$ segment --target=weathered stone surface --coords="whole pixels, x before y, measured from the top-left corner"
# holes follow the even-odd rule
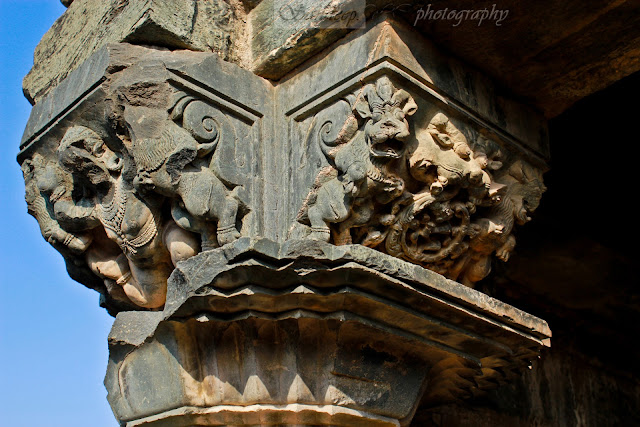
[[[44,36],[35,51],[33,68],[25,78],[23,84],[25,96],[33,103],[40,99],[101,47],[109,43],[126,42],[175,49],[188,49],[207,52],[215,52],[225,59],[232,59],[232,51],[237,52],[235,59],[241,55],[244,26],[238,24],[244,20],[245,10],[241,1],[210,0],[203,2],[192,0],[111,0],[107,1],[77,0],[70,4],[67,10]]]
[[[551,0],[538,1],[530,7],[516,0],[510,0],[499,3],[487,0],[473,2],[442,0],[426,2],[408,2],[404,0],[367,0],[365,10],[366,17],[373,20],[382,13],[389,13],[404,20],[422,34],[454,56],[472,65],[493,78],[514,95],[526,99],[548,117],[556,116],[578,100],[601,89],[640,69],[639,19],[636,1],[571,1],[559,3]],[[331,24],[331,13],[313,15],[318,19],[307,20],[309,26],[303,28],[304,12],[298,20],[275,20],[273,11],[281,7],[277,0],[264,0],[248,17],[254,28],[251,41],[254,71],[266,77],[278,79],[305,61],[309,55],[327,48],[349,31]],[[336,8],[348,10],[357,0],[334,2]],[[308,13],[315,8],[300,0],[302,11]],[[489,15],[497,10],[506,17],[498,21]],[[479,16],[484,16],[485,21],[479,23]],[[469,19],[475,12],[478,18]],[[452,18],[442,18],[452,13]]]
[[[331,0],[296,0],[289,2],[264,0],[254,9],[248,18],[252,28],[250,44],[252,55],[252,70],[257,74],[264,77],[277,80],[325,47],[330,45],[354,29],[364,25],[365,0],[353,0],[336,2]],[[340,18],[348,15],[349,21]]]
[[[543,357],[534,364],[534,369],[525,371],[514,377],[510,384],[489,392],[480,398],[419,410],[411,424],[416,427],[432,426],[453,427],[483,427],[504,426],[527,427],[534,425],[546,427],[583,425],[588,427],[630,425],[635,425],[640,417],[640,385],[635,378],[619,370],[620,365],[604,364],[572,346],[573,342],[570,336],[559,338],[555,335],[554,340],[559,344],[549,351],[545,351]]]
[[[200,252],[226,244],[242,236],[262,236],[277,241],[304,238],[331,242],[337,245],[358,243],[426,267],[471,287],[490,272],[493,253],[506,262],[515,245],[514,224],[525,224],[540,201],[546,149],[545,123],[531,114],[528,128],[516,119],[528,117],[526,109],[511,101],[463,96],[457,81],[450,81],[437,65],[438,52],[409,38],[408,29],[392,20],[373,23],[362,35],[348,39],[332,53],[276,85],[212,54],[152,49],[123,44],[104,47],[35,107],[23,139],[21,159],[27,185],[30,210],[41,223],[44,237],[65,255],[72,275],[120,304],[156,310],[165,303],[166,280],[176,264]],[[419,65],[435,58],[428,71]],[[458,94],[454,101],[446,92]]]
[[[261,259],[271,259],[283,264],[287,268],[278,268],[273,264],[255,264],[249,262],[246,269],[262,270],[259,274],[268,274],[265,270],[276,269],[282,277],[271,285],[280,288],[288,288],[285,272],[290,269],[294,280],[300,280],[297,275],[304,273],[305,280],[317,270],[321,272],[330,266],[345,264],[349,269],[352,262],[364,266],[363,274],[383,277],[387,275],[403,281],[418,283],[418,288],[426,287],[440,294],[447,294],[449,298],[464,306],[471,306],[507,323],[514,322],[512,326],[543,337],[550,335],[550,331],[544,321],[500,302],[482,293],[472,290],[429,270],[359,245],[350,245],[338,246],[311,240],[289,240],[281,244],[265,239],[240,238],[231,245],[219,249],[215,252],[205,252],[179,266],[172,280],[173,285],[169,289],[169,302],[163,311],[172,315],[191,297],[203,294],[202,288],[206,286],[211,277],[216,277],[228,269],[230,264],[238,261],[242,264],[246,253]],[[373,292],[389,296],[369,279],[360,281],[354,280],[352,272],[343,277],[345,283],[356,282],[352,286],[363,286]],[[228,289],[238,286],[233,280],[246,280],[250,282],[252,274],[246,273],[238,276],[230,274],[228,279],[217,285]],[[302,264],[309,267],[308,271],[299,271],[289,263],[302,259]],[[397,301],[411,306],[416,305],[407,301],[408,295],[397,296]],[[322,286],[322,274],[318,274],[318,286]],[[336,277],[343,273],[335,272]],[[307,283],[312,283],[310,276]],[[442,318],[449,317],[443,313]]]
[[[43,236],[65,257],[70,275],[103,295],[103,305],[117,317],[110,338],[110,362],[105,382],[115,415],[125,425],[408,425],[418,406],[442,404],[474,396],[511,378],[549,345],[550,331],[546,322],[469,288],[489,274],[494,254],[505,262],[515,246],[514,223],[526,224],[545,190],[542,180],[549,154],[544,118],[516,101],[502,97],[494,84],[436,50],[406,25],[384,16],[346,37],[330,53],[311,59],[276,84],[222,58],[219,54],[160,48],[161,42],[189,49],[203,2],[172,17],[179,20],[193,12],[193,31],[176,22],[183,35],[162,19],[174,4],[155,7],[123,39],[140,44],[150,37],[156,45],[106,44],[37,102],[23,138],[19,160],[24,171],[29,211],[38,220]],[[128,3],[110,11],[118,22],[160,2]],[[311,35],[301,26],[300,41]],[[79,8],[85,3],[77,0],[68,9]]]
[[[176,263],[200,251],[236,239],[243,227],[245,234],[254,234],[257,222],[249,215],[252,197],[262,193],[261,184],[252,177],[259,176],[258,149],[261,113],[270,86],[245,70],[234,71],[215,54],[199,56],[189,52],[178,54],[122,44],[103,48],[35,107],[23,139],[21,157],[27,182],[29,210],[42,224],[43,236],[66,256],[71,275],[107,296],[107,307],[129,307],[158,308],[164,304],[167,278]],[[215,90],[198,87],[181,77],[184,67],[196,76],[203,65],[206,71],[217,76]],[[165,204],[166,197],[177,202]],[[242,151],[235,147],[243,141]]]
[[[479,124],[515,146],[522,145],[524,157],[542,160],[548,156],[548,138],[545,120],[534,110],[503,95],[497,85],[473,69],[444,54],[429,41],[421,37],[406,23],[385,15],[368,22],[367,27],[354,32],[332,48],[310,60],[296,72],[282,79],[280,86],[282,103],[291,102],[285,112],[299,121],[331,102],[331,98],[342,96],[352,87],[357,85],[384,69],[390,69],[403,78],[410,87],[417,87],[419,92],[435,98],[438,103],[469,117],[471,121]]]
[[[33,70],[23,83],[28,99],[36,100],[63,79],[66,74],[104,44],[124,41],[168,47],[217,52],[222,56],[267,78],[279,79],[314,55],[327,48],[359,25],[346,25],[335,17],[353,10],[363,10],[367,19],[372,20],[384,13],[390,13],[412,25],[414,29],[452,54],[492,77],[512,94],[531,103],[548,117],[556,116],[578,100],[640,69],[640,59],[637,7],[634,1],[572,1],[559,4],[550,0],[538,1],[533,7],[524,7],[519,1],[511,0],[498,4],[485,0],[470,5],[463,1],[436,1],[421,3],[410,3],[403,0],[341,0],[280,2],[276,0],[222,0],[197,2],[193,0],[149,0],[97,2],[76,0],[43,40],[37,49]],[[506,17],[499,22],[487,16],[497,8]],[[467,18],[441,19],[452,11],[456,17],[468,10]],[[485,17],[484,22],[468,18],[474,12]],[[284,6],[287,14],[279,13]]]
[[[514,219],[520,223],[528,221],[527,209],[535,209],[544,188],[541,177],[547,148],[544,123],[533,113],[510,101],[497,99],[488,83],[477,76],[477,96],[472,98],[454,76],[468,72],[458,64],[445,62],[440,53],[411,34],[407,28],[391,19],[373,23],[365,32],[349,36],[335,49],[281,81],[277,93],[279,105],[294,104],[283,111],[289,120],[278,125],[282,132],[288,132],[293,157],[300,166],[291,169],[292,179],[281,185],[291,189],[292,226],[288,234],[293,237],[306,236],[339,244],[360,243],[415,262],[470,285],[486,276],[491,268],[486,254],[496,251],[503,260],[507,260],[516,240],[510,237]]]
[[[309,240],[281,243],[243,238],[224,247],[200,254],[180,264],[169,281],[168,301],[161,315],[141,312],[119,313],[110,336],[111,359],[106,381],[110,402],[118,418],[129,425],[250,424],[258,418],[261,425],[276,425],[284,422],[311,425],[406,425],[424,393],[423,405],[453,401],[504,380],[506,371],[522,369],[546,343],[550,333],[545,322],[424,269],[358,245],[339,247]],[[226,405],[239,405],[246,408],[236,412],[228,410]],[[403,399],[391,399],[391,393],[401,393]],[[145,339],[140,333],[141,328],[150,335]]]
[[[611,1],[568,1],[559,3],[550,0],[536,2],[525,7],[519,1],[505,1],[495,5],[500,9],[509,11],[509,16],[500,26],[490,25],[479,26],[471,21],[454,28],[449,22],[436,20],[419,22],[416,27],[453,54],[478,67],[490,76],[494,76],[513,92],[534,105],[548,117],[555,117],[580,99],[602,89],[640,69],[640,19],[637,2],[633,0]],[[438,2],[443,7],[460,10],[469,8],[468,2],[460,1]],[[473,9],[492,9],[493,1],[474,2]],[[416,15],[410,12],[405,18],[409,20]]]
[[[227,405],[219,405],[209,408],[204,408],[191,407],[174,409],[163,414],[127,423],[127,427],[142,426],[174,426],[211,425],[227,425],[231,423],[235,425],[321,425],[363,427],[387,427],[400,425],[397,421],[361,411],[351,410],[337,406],[325,405],[319,407],[314,405],[300,404],[278,405],[260,404],[247,406]]]

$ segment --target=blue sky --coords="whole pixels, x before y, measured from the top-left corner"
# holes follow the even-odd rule
[[[117,425],[106,400],[106,391],[102,385],[108,357],[107,337],[113,319],[98,304],[98,294],[71,280],[66,273],[62,257],[41,237],[36,221],[27,214],[22,176],[16,158],[19,142],[31,108],[21,92],[21,80],[32,66],[34,49],[41,37],[65,10],[59,0],[0,0],[0,131],[4,136],[0,142],[0,258],[2,268],[0,272],[0,426],[95,427],[113,427]]]

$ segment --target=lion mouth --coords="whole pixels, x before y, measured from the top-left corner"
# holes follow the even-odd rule
[[[377,157],[398,158],[402,155],[405,147],[403,143],[395,139],[388,139],[388,140],[373,144],[370,149],[372,154]]]

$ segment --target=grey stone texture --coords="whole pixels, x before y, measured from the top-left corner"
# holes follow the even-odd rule
[[[488,84],[478,76],[477,89],[484,96],[471,98],[462,91],[462,65],[452,62],[447,72],[442,57],[429,43],[411,37],[408,27],[384,18],[353,34],[331,52],[311,62],[276,85],[213,54],[179,51],[166,51],[123,44],[106,46],[35,106],[22,141],[19,159],[24,165],[34,216],[62,224],[63,231],[43,233],[69,260],[70,273],[118,304],[158,309],[164,302],[167,278],[176,263],[195,254],[230,242],[241,236],[260,236],[276,241],[307,237],[339,244],[360,243],[430,268],[470,287],[489,273],[493,253],[506,262],[515,244],[514,223],[526,223],[544,191],[541,175],[546,168],[547,145],[545,121],[519,104],[493,96]],[[104,171],[99,179],[94,168]]]
[[[78,0],[66,5],[68,9],[44,36],[35,51],[33,68],[25,78],[23,85],[25,96],[33,103],[40,99],[94,53],[107,44],[122,42],[178,49],[187,49],[206,52],[214,52],[226,59],[231,59],[233,50],[239,52],[242,48],[241,43],[244,26],[239,24],[245,17],[245,7],[250,7],[250,2],[215,0],[201,2],[194,0],[112,0],[106,1]]]
[[[421,427],[435,425],[450,427],[459,426],[467,427],[476,426],[508,426],[525,427],[533,425],[545,426],[570,425],[606,426],[635,425],[639,415],[640,387],[634,377],[629,374],[625,367],[618,365],[603,365],[602,360],[588,355],[568,335],[560,338],[555,334],[553,348],[544,352],[541,360],[535,363],[535,368],[513,376],[509,384],[491,391],[481,399],[438,406],[430,408],[421,408],[412,421],[412,425]]]
[[[234,51],[206,44],[220,39],[197,25],[208,7],[227,3],[205,3],[185,2],[140,1],[104,6],[77,0],[45,39],[80,22],[73,15],[99,6],[110,23],[114,44],[88,45],[77,62],[70,61],[54,80],[34,68],[31,77],[37,100],[20,146],[29,212],[38,220],[43,236],[64,256],[70,276],[102,294],[102,303],[116,318],[109,340],[110,358],[105,383],[116,418],[124,425],[408,425],[419,406],[428,407],[480,395],[512,378],[550,344],[551,331],[544,321],[471,289],[490,273],[494,256],[506,262],[515,247],[514,227],[528,222],[545,189],[542,179],[549,157],[547,125],[542,115],[512,99],[501,96],[495,84],[442,53],[405,24],[387,16],[372,20],[317,57],[311,58],[275,83],[233,62]],[[70,51],[56,42],[45,42],[53,51],[47,60],[58,61]],[[89,24],[70,38],[69,47],[97,28]],[[259,12],[269,3],[246,3],[235,6]],[[168,50],[163,42],[189,50]],[[56,68],[42,59],[37,66]]]
[[[412,25],[415,32],[427,37],[450,53],[492,77],[512,93],[550,118],[558,115],[577,101],[604,88],[640,69],[640,51],[636,29],[639,25],[636,0],[612,1],[591,0],[559,2],[552,0],[541,0],[525,9],[519,0],[473,2],[457,1],[408,2],[404,0],[296,0],[285,2],[278,0],[149,0],[111,1],[75,0],[66,12],[45,36],[36,50],[33,70],[25,80],[23,87],[28,99],[38,100],[101,46],[116,42],[131,42],[177,49],[185,48],[207,52],[215,52],[263,77],[278,80],[316,54],[328,48],[352,30],[336,23],[335,18],[346,11],[363,9],[366,20],[375,19],[383,13],[390,13]],[[497,24],[495,17],[478,24],[478,19],[441,19],[449,13],[485,13],[486,18],[497,9],[506,17]],[[279,13],[283,7],[300,11],[293,15]]]
[[[266,239],[256,240],[242,238],[225,247],[201,253],[180,264],[168,281],[168,302],[163,312],[118,313],[110,338],[110,362],[105,382],[116,417],[130,425],[248,424],[259,418],[261,425],[312,423],[316,425],[407,425],[418,404],[433,405],[457,400],[460,396],[477,394],[506,380],[507,371],[526,367],[546,343],[551,331],[543,321],[425,269],[359,245],[336,246],[309,240],[290,240],[282,245]],[[227,405],[249,407],[250,411],[229,411]]]

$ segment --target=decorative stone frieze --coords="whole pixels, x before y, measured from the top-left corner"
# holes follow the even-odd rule
[[[278,82],[268,81],[213,54],[166,50],[122,44],[108,45],[97,52],[35,106],[18,155],[24,173],[29,211],[38,221],[43,235],[65,258],[70,276],[101,293],[103,305],[117,317],[110,340],[111,357],[106,382],[115,415],[123,425],[407,425],[418,405],[442,403],[475,394],[502,381],[506,371],[527,365],[551,335],[546,323],[468,288],[489,274],[494,256],[506,262],[515,245],[514,226],[529,221],[545,189],[542,180],[547,155],[545,122],[521,105],[495,95],[492,85],[476,73],[441,55],[402,24],[382,18]]]
[[[469,286],[486,277],[491,267],[491,256],[494,252],[506,262],[516,242],[512,234],[514,221],[523,224],[529,220],[529,212],[535,210],[545,189],[540,171],[519,160],[513,161],[508,171],[502,172],[502,153],[499,144],[477,133],[475,143],[470,145],[465,134],[442,112],[436,112],[425,128],[415,130],[412,139],[408,121],[418,108],[413,98],[404,89],[396,89],[388,77],[383,76],[318,114],[311,130],[329,164],[319,172],[297,218],[299,222],[310,226],[309,238],[331,242],[337,245],[356,243],[379,249],[390,255],[420,264]]]

